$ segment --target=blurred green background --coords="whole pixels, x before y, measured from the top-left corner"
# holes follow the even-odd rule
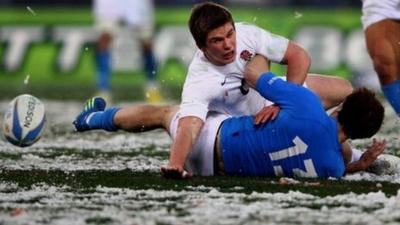
[[[45,98],[66,99],[85,99],[95,92],[94,50],[91,42],[85,45],[79,57],[79,62],[77,66],[72,72],[62,73],[55,67],[57,55],[60,49],[60,45],[48,39],[40,43],[34,43],[30,45],[21,68],[12,73],[6,72],[3,64],[0,68],[0,98],[11,98],[18,94],[26,92]],[[355,29],[361,29],[359,9],[309,9],[279,8],[270,9],[253,7],[255,8],[231,8],[235,21],[243,21],[256,24],[274,33],[291,38],[301,26],[331,26],[336,27],[345,34]],[[40,25],[47,27],[58,25],[81,25],[90,26],[94,24],[90,8],[40,7],[33,8],[35,15],[26,8],[0,8],[0,26]],[[136,71],[114,71],[112,78],[113,93],[116,99],[131,99],[138,100],[143,99],[143,86],[145,78],[141,70]],[[185,78],[186,66],[176,60],[172,59],[159,68],[159,79],[161,83],[163,92],[167,99],[179,100],[181,88]],[[156,12],[156,26],[157,30],[165,26],[177,25],[186,26],[190,11],[190,7],[169,7],[163,8],[157,7]],[[333,69],[312,71],[327,74],[336,74],[351,79],[352,74],[346,65],[342,64]],[[285,67],[273,65],[272,70],[279,74],[284,74]],[[3,59],[7,43],[1,42],[0,47],[0,59]],[[24,82],[29,74],[29,82]]]

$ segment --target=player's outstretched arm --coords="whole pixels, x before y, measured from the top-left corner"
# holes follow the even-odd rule
[[[175,178],[175,179],[191,177],[191,174],[187,173],[184,169],[184,165],[189,154],[201,130],[204,123],[200,118],[192,116],[188,116],[180,119],[179,122],[176,136],[171,147],[169,163],[168,166],[162,168],[161,171],[164,177],[169,178]]]
[[[373,142],[371,146],[363,153],[358,161],[352,162],[347,164],[346,167],[346,173],[352,173],[364,170],[366,170],[378,157],[380,155],[384,152],[386,145],[387,141],[385,140],[379,140],[373,139]]]
[[[281,64],[286,64],[287,66],[287,81],[298,84],[302,85],[304,82],[308,73],[311,63],[311,59],[309,55],[304,49],[293,42],[289,42],[289,44],[284,56],[284,57],[281,62]]]

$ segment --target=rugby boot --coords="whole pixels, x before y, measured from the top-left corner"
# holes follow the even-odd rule
[[[76,131],[81,132],[83,131],[90,130],[90,127],[88,123],[88,119],[89,119],[91,114],[95,112],[101,111],[105,111],[104,110],[106,106],[106,101],[101,97],[93,97],[86,102],[83,110],[76,118],[73,122],[73,124],[75,127]]]

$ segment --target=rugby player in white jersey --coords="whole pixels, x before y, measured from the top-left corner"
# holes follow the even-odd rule
[[[230,12],[225,8],[217,4],[206,2],[194,6],[189,22],[189,27],[198,49],[190,66],[183,89],[179,123],[174,141],[171,147],[170,159],[169,164],[163,171],[166,176],[170,173],[184,173],[183,166],[201,130],[208,112],[214,111],[231,115],[253,115],[260,111],[267,103],[256,91],[248,87],[243,76],[245,66],[255,54],[261,55],[273,62],[287,65],[286,77],[288,81],[299,84],[303,84],[305,80],[308,87],[316,92],[322,100],[326,109],[338,104],[352,91],[351,85],[346,81],[338,78],[317,76],[307,76],[310,63],[310,59],[307,53],[299,46],[285,38],[268,32],[256,26],[242,23],[234,23]]]
[[[362,9],[362,22],[366,40],[367,48],[374,65],[375,70],[378,74],[382,90],[386,98],[398,115],[400,115],[400,0],[362,0],[363,4]]]
[[[93,5],[93,11],[97,29],[100,33],[99,37],[96,44],[96,59],[97,85],[100,96],[111,98],[110,76],[112,72],[111,63],[111,43],[113,38],[121,27],[122,22],[138,39],[141,49],[143,61],[143,69],[146,75],[146,91],[149,95],[148,102],[158,102],[162,100],[158,90],[158,84],[156,80],[156,62],[153,50],[152,42],[154,30],[154,6],[152,0],[119,0],[115,1],[107,0],[94,0]]]

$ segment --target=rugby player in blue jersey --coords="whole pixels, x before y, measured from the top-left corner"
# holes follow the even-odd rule
[[[333,116],[328,116],[325,111],[318,96],[306,88],[280,79],[271,73],[262,73],[263,69],[258,67],[257,56],[246,69],[245,75],[250,85],[256,88],[263,97],[276,103],[281,109],[277,117],[273,120],[261,125],[254,125],[254,116],[232,117],[218,113],[210,113],[190,155],[183,159],[178,158],[184,156],[177,154],[171,154],[170,161],[175,157],[185,162],[184,171],[174,173],[162,171],[166,177],[182,178],[189,177],[193,174],[205,176],[220,174],[247,176],[264,176],[339,177],[343,176],[346,170],[352,172],[365,169],[383,152],[386,142],[374,140],[373,144],[357,161],[349,163],[352,154],[340,145],[348,139],[368,138],[374,135],[379,129],[383,121],[384,109],[373,93],[365,89],[358,89],[346,98],[342,105]],[[140,132],[157,128],[165,128],[174,139],[176,135],[179,117],[178,106],[160,106],[144,105],[122,108],[110,108],[105,110],[105,102],[100,98],[93,98],[87,103],[84,111],[79,115],[74,123],[78,131],[101,129],[112,131],[120,129],[127,131]]]

